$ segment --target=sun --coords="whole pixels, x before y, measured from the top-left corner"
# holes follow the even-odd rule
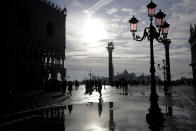
[[[82,39],[84,42],[91,43],[95,43],[103,39],[106,39],[107,38],[107,34],[106,25],[105,25],[103,20],[96,18],[89,17],[85,20],[84,25],[82,29]]]

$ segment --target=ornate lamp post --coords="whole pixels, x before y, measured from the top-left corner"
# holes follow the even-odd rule
[[[148,15],[150,18],[150,26],[145,28],[144,31],[144,33],[142,37],[138,37],[140,36],[134,34],[137,30],[137,25],[139,20],[133,16],[134,17],[129,20],[130,26],[130,31],[132,32],[133,38],[133,39],[137,41],[141,41],[145,38],[147,37],[150,42],[150,62],[151,84],[150,104],[149,112],[146,116],[146,121],[150,124],[154,123],[158,124],[162,124],[164,121],[164,117],[158,104],[158,96],[156,92],[156,87],[155,72],[154,61],[153,42],[155,38],[158,42],[163,43],[163,42],[166,38],[168,31],[168,25],[165,21],[165,17],[166,15],[160,10],[156,15],[155,12],[156,4],[151,1],[147,6],[148,10]],[[156,27],[153,26],[153,17],[155,17],[155,19]],[[157,26],[157,30],[156,28]]]
[[[171,85],[171,80],[170,67],[170,63],[169,52],[169,48],[171,41],[170,39],[165,39],[164,41],[163,39],[163,44],[165,47],[165,51],[166,65],[167,66],[166,69],[167,82],[167,86],[170,87]]]

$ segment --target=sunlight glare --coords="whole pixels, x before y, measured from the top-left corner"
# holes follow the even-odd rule
[[[96,125],[92,125],[92,126],[91,130],[94,131],[105,131],[105,129],[100,127],[101,126]]]
[[[84,24],[84,26],[82,30],[82,34],[83,38],[82,36],[83,41],[88,43],[91,44],[92,44],[99,41],[103,39],[106,39],[107,37],[107,33],[106,28],[104,24],[103,20],[96,18],[88,17],[90,18],[87,18]]]

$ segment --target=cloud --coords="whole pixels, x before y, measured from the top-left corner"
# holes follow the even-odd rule
[[[119,22],[120,20],[121,19],[115,18],[110,21],[115,22]]]
[[[73,0],[75,1],[71,1],[73,2],[73,6],[77,8],[79,7],[79,8],[83,7],[82,3],[77,0]]]
[[[143,5],[138,11],[141,13],[145,13],[146,14],[147,13],[147,9],[145,5]]]
[[[113,1],[114,0],[100,0],[88,9],[91,13],[92,10],[93,12],[98,10],[105,6]]]
[[[105,12],[110,15],[116,13],[117,11],[117,9],[116,8],[113,8],[109,9]]]
[[[123,13],[124,12],[128,12],[133,13],[133,9],[129,8],[122,8]]]

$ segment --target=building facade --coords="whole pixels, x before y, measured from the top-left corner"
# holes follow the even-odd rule
[[[57,74],[60,73],[62,81],[64,79],[66,74],[66,70],[64,67],[65,54],[66,42],[66,17],[67,13],[66,8],[62,9],[54,4],[47,0],[10,0],[4,5],[3,12],[4,16],[3,23],[3,39],[1,45],[2,61],[3,69],[6,71],[3,73],[5,82],[9,86],[4,88],[7,90],[6,88],[11,88],[15,91],[30,89],[34,89],[38,88],[43,87],[44,83],[48,80],[49,73],[52,79],[57,79]]]
[[[196,25],[192,26],[191,24],[190,27],[190,36],[189,41],[191,49],[191,62],[190,66],[192,66],[193,78],[193,84],[196,85]]]

